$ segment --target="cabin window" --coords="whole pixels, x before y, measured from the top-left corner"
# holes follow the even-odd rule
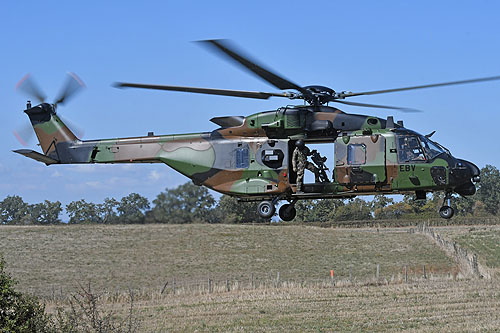
[[[366,163],[366,145],[364,144],[350,144],[348,145],[347,154],[347,159],[348,165],[362,165]]]
[[[406,162],[421,162],[426,160],[423,150],[417,137],[415,136],[398,136],[398,156],[399,162],[405,163]]]
[[[236,168],[248,168],[249,166],[249,149],[247,148],[239,148],[237,149],[236,150]]]

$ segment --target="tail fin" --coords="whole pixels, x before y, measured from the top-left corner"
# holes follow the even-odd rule
[[[33,107],[28,106],[28,108],[24,111],[29,117],[39,142],[44,154],[56,160],[59,160],[57,153],[56,146],[62,143],[74,142],[79,140],[75,135],[61,120],[56,114],[53,104],[43,103]]]

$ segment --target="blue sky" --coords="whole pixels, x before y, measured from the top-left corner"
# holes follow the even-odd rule
[[[46,166],[10,152],[21,147],[11,132],[29,122],[23,111],[27,97],[14,90],[15,85],[27,72],[31,73],[51,100],[57,95],[68,70],[77,73],[88,87],[57,111],[85,130],[85,139],[147,135],[148,130],[160,134],[209,131],[217,127],[208,120],[214,116],[245,115],[276,108],[291,101],[276,99],[265,101],[158,91],[121,90],[110,87],[113,81],[123,81],[249,90],[276,91],[273,87],[207,51],[190,41],[213,38],[228,38],[261,62],[287,78],[301,85],[317,84],[329,86],[336,90],[363,91],[496,75],[500,75],[500,24],[498,20],[500,2],[491,1],[277,1],[64,1],[5,1],[0,4],[1,58],[0,92],[3,119],[0,134],[0,199],[16,193],[32,204],[44,200],[59,200],[65,204],[82,198],[99,203],[106,197],[120,198],[134,191],[152,199],[161,191],[185,183],[188,179],[163,165],[124,165]],[[394,113],[390,111],[343,107],[344,111],[364,114],[391,115],[404,120],[406,126],[424,134],[437,130],[433,138],[450,149],[454,155],[474,162],[481,167],[487,164],[500,165],[498,130],[500,115],[497,99],[500,89],[500,81],[486,83],[355,98],[351,101],[413,107],[426,112],[417,114]],[[33,140],[28,148],[38,149]]]

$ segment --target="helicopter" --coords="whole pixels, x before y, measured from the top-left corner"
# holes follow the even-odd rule
[[[336,103],[354,106],[409,112],[419,111],[410,108],[353,102],[345,100],[352,97],[498,80],[499,76],[363,92],[337,91],[321,85],[301,86],[278,75],[251,59],[227,40],[206,40],[200,42],[219,54],[256,75],[283,92],[264,92],[119,82],[113,84],[119,88],[139,88],[260,99],[278,97],[304,101],[299,105],[289,105],[247,116],[223,116],[210,119],[218,128],[210,132],[187,134],[159,135],[149,132],[147,136],[92,140],[80,140],[61,119],[55,110],[84,85],[77,76],[72,74],[61,96],[52,104],[45,102],[45,97],[30,79],[26,78],[18,84],[19,88],[30,94],[41,103],[33,107],[28,100],[25,112],[29,118],[43,153],[28,149],[13,150],[17,153],[46,164],[117,163],[163,163],[191,179],[194,184],[205,186],[220,193],[236,197],[241,201],[258,201],[257,212],[263,219],[275,215],[277,202],[286,201],[279,209],[279,217],[285,221],[292,221],[296,215],[295,205],[299,199],[347,199],[363,195],[415,193],[417,199],[426,199],[427,193],[441,191],[445,194],[439,213],[442,218],[449,219],[455,214],[451,205],[452,195],[470,196],[476,192],[476,185],[480,180],[480,170],[474,163],[454,157],[448,149],[431,139],[433,132],[425,136],[405,127],[402,121],[395,122],[393,115],[384,119],[373,116],[347,113],[328,104]],[[307,145],[320,143],[329,145],[334,157],[331,180],[326,175],[326,158],[315,155],[312,160],[323,175],[314,182],[304,184],[302,192],[297,190],[297,171],[292,168],[292,156],[298,140]]]

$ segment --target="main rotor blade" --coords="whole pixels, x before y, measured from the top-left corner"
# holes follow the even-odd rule
[[[30,74],[28,72],[16,85],[16,89],[17,89],[24,92],[25,93],[29,96],[36,99],[39,103],[43,103],[45,100],[46,96],[36,84],[34,80],[32,79]]]
[[[206,94],[229,96],[249,98],[260,99],[267,99],[273,96],[278,97],[292,97],[293,95],[289,93],[279,93],[261,92],[245,91],[235,90],[215,89],[209,88],[187,87],[180,86],[158,85],[147,84],[129,83],[117,82],[112,85],[118,88],[127,88],[125,87],[159,90],[175,91]]]
[[[445,86],[465,84],[481,82],[497,80],[500,80],[500,76],[494,76],[492,77],[488,77],[472,79],[467,80],[453,81],[441,83],[421,85],[408,87],[390,89],[371,91],[355,93],[349,93],[341,94],[341,97],[348,97],[364,95],[370,95],[395,92],[410,90],[429,88]]]
[[[334,99],[330,101],[332,102],[341,103],[343,104],[355,106],[366,107],[396,110],[409,113],[422,112],[421,110],[420,110],[409,108],[404,107],[388,106],[381,105],[371,104],[360,103],[347,101],[335,99]]]
[[[68,78],[59,96],[61,96],[56,100],[55,104],[62,104],[66,101],[71,97],[75,95],[75,93],[79,91],[80,89],[85,87],[85,85],[81,79],[74,73],[68,72]]]
[[[203,40],[197,42],[210,46],[214,49],[229,57],[247,69],[277,88],[283,90],[290,89],[294,89],[306,94],[306,90],[294,83],[274,73],[253,61],[249,60],[249,56],[243,56],[242,51],[237,51],[235,47],[231,45],[229,41],[225,40]]]

